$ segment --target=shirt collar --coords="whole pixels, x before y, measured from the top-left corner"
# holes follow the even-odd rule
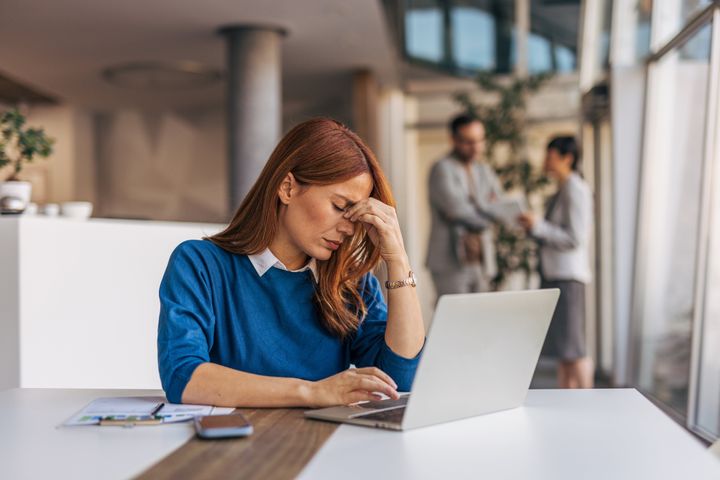
[[[261,278],[270,268],[276,268],[287,271],[294,272],[302,272],[308,270],[310,270],[315,281],[318,282],[317,262],[315,258],[311,258],[309,262],[303,267],[297,270],[290,270],[271,252],[269,248],[267,248],[260,253],[248,255],[248,258],[258,274]]]

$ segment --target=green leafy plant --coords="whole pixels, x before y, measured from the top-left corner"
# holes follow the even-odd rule
[[[12,172],[8,180],[18,180],[18,174],[22,171],[24,164],[33,162],[37,157],[46,158],[51,155],[54,139],[47,137],[43,129],[25,127],[26,119],[18,109],[14,108],[3,113],[0,117],[0,168],[12,165]]]
[[[528,197],[547,185],[549,181],[547,177],[533,167],[526,156],[526,105],[528,96],[536,91],[552,76],[547,74],[536,75],[525,78],[515,78],[507,82],[500,82],[496,76],[485,72],[478,75],[476,82],[482,91],[491,93],[496,100],[491,103],[476,103],[469,94],[464,92],[455,94],[455,99],[467,113],[480,119],[485,126],[487,157],[495,170],[505,190],[520,190]],[[500,285],[510,273],[516,271],[523,271],[529,274],[537,269],[537,244],[520,229],[509,228],[503,224],[499,224],[497,234],[497,257],[498,273],[493,283]],[[509,147],[509,159],[501,164],[496,161],[495,151],[498,146],[504,144]]]

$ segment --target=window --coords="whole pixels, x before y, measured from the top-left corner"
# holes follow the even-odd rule
[[[458,66],[463,69],[486,70],[493,70],[497,69],[496,56],[496,20],[491,14],[480,9],[468,6],[461,6],[453,9],[451,14],[453,57]]]
[[[408,56],[415,58],[438,63],[443,60],[444,53],[444,40],[443,11],[438,1],[419,1],[409,0],[407,6],[407,10],[405,14],[405,44]]]
[[[553,59],[553,49],[551,41],[549,39],[535,33],[530,32],[528,39],[528,72],[532,74],[542,73],[552,71],[554,66]]]
[[[696,329],[698,284],[697,279],[702,267],[698,261],[702,225],[709,220],[707,209],[703,207],[704,184],[703,176],[706,166],[705,143],[708,118],[711,25],[708,24],[693,34],[685,43],[670,51],[650,66],[645,148],[642,179],[640,219],[634,305],[634,320],[639,327],[636,360],[636,381],[638,386],[670,407],[683,417],[687,416],[691,389],[692,334]]]
[[[472,75],[479,71],[487,71],[495,73],[512,73],[516,66],[517,54],[516,49],[515,0],[404,0],[404,50],[408,60],[426,65],[430,64],[457,74]],[[569,2],[549,3],[539,0],[530,0],[530,30],[528,38],[528,72],[535,73],[558,71],[569,72],[576,68],[577,26],[579,15],[579,3]]]
[[[561,73],[566,73],[570,72],[575,71],[576,67],[576,55],[572,50],[564,46],[560,45],[555,47],[556,70]]]

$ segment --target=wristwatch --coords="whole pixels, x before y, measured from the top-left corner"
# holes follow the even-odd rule
[[[407,278],[403,280],[397,281],[386,281],[384,286],[388,289],[393,289],[400,288],[405,286],[409,286],[416,287],[417,283],[416,278],[412,270],[410,270]]]

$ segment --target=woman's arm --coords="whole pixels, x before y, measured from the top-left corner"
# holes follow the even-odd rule
[[[425,340],[425,332],[422,314],[416,288],[409,286],[387,290],[388,304],[388,317],[385,338],[387,345],[397,354],[406,358],[414,358],[421,350]],[[408,258],[404,257],[387,263],[388,279],[392,281],[407,279],[411,269]]]
[[[349,404],[365,400],[377,400],[382,398],[373,392],[381,392],[392,398],[398,398],[397,387],[390,377],[375,367],[347,370],[323,380],[314,382],[293,378],[285,378],[256,375],[236,370],[213,363],[203,363],[196,368],[182,394],[182,403],[237,407],[319,407]]]
[[[578,186],[569,185],[566,195],[562,200],[565,204],[565,214],[564,225],[559,225],[552,223],[547,220],[527,214],[521,216],[520,222],[529,232],[534,237],[541,241],[543,245],[558,250],[571,250],[587,243],[592,219],[592,198],[590,192]],[[556,208],[561,207],[557,204]]]
[[[371,239],[380,248],[380,253],[386,264],[389,280],[394,281],[407,279],[411,269],[405,248],[395,209],[373,198],[357,203],[346,212],[345,217],[354,222],[359,221],[366,228]],[[406,358],[415,358],[422,348],[425,340],[425,329],[416,288],[409,286],[388,290],[388,315],[385,336],[386,343],[394,353]]]

